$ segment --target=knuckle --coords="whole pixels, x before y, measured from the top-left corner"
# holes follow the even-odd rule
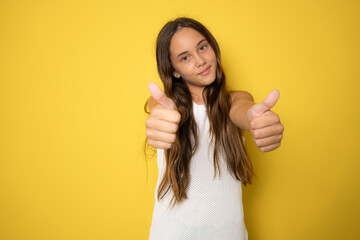
[[[147,137],[151,137],[152,135],[152,131],[148,129],[146,129],[146,135]]]
[[[181,118],[181,114],[180,113],[176,111],[175,116],[174,114],[174,119],[178,124],[180,122]]]
[[[178,125],[177,124],[173,124],[172,131],[174,133],[176,133],[178,129]]]
[[[262,147],[262,143],[261,140],[255,140],[255,145],[258,147]]]
[[[281,133],[284,132],[284,127],[281,123],[279,129],[280,127],[280,131]]]
[[[281,145],[277,144],[276,144],[272,145],[272,147],[267,151],[271,151],[276,149]]]
[[[151,119],[149,118],[147,118],[145,122],[145,126],[148,127],[151,125]]]
[[[280,122],[280,119],[278,115],[274,113],[273,117],[275,122]]]
[[[255,135],[255,131],[251,129],[250,128],[250,132],[254,140],[255,140],[256,136]]]
[[[250,127],[253,129],[255,129],[257,125],[255,120],[251,120],[250,123]]]
[[[260,147],[258,148],[260,152],[266,152],[266,149],[264,147]]]
[[[260,136],[260,131],[258,130],[254,130],[252,133],[254,138],[259,138]]]
[[[283,136],[282,132],[281,134],[280,132],[278,139],[279,137],[280,142],[282,140]]]
[[[148,139],[148,145],[152,147],[156,147],[153,140],[152,139]]]
[[[170,149],[172,146],[173,145],[169,143],[165,143],[164,145],[164,149]]]
[[[174,143],[176,140],[176,134],[171,134],[170,141],[172,143]]]

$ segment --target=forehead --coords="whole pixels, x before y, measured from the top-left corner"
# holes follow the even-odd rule
[[[205,37],[197,31],[192,28],[186,27],[184,27],[176,32],[173,36],[170,43],[170,52],[174,54],[178,52],[187,51],[192,49],[192,48],[196,47],[199,42],[200,41],[204,39]]]

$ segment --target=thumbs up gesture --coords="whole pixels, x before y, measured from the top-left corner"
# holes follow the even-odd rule
[[[175,141],[176,139],[176,134],[181,117],[180,113],[177,110],[175,103],[169,98],[165,94],[161,89],[156,83],[151,82],[148,87],[152,97],[149,101],[150,114],[145,123],[146,127],[146,133],[148,140],[148,144],[154,148],[163,149],[170,149]]]
[[[247,112],[247,118],[249,122],[250,126],[250,131],[253,137],[255,143],[259,150],[263,152],[271,151],[279,147],[283,136],[282,134],[284,129],[283,125],[280,123],[280,119],[278,115],[270,110],[276,103],[280,95],[278,90],[273,90],[264,100],[263,102],[253,105]]]

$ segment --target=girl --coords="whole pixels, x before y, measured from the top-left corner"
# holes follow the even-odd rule
[[[157,39],[156,55],[158,72],[164,85],[164,92],[154,83],[148,84],[151,96],[148,103],[150,114],[146,122],[146,132],[149,145],[157,149],[157,161],[159,169],[159,179],[156,187],[154,212],[150,232],[150,240],[189,240],[200,239],[243,240],[248,239],[243,214],[241,181],[244,185],[251,182],[253,167],[245,151],[242,139],[242,130],[251,130],[256,146],[262,151],[270,151],[279,147],[282,137],[283,127],[278,116],[270,110],[280,95],[276,89],[261,103],[255,104],[251,95],[246,92],[228,92],[226,88],[225,76],[221,66],[219,47],[214,37],[201,23],[189,18],[179,18],[167,23],[160,32]]]

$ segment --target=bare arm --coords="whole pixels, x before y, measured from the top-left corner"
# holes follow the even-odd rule
[[[250,108],[254,105],[255,105],[254,100],[251,94],[247,92],[243,91],[236,91],[230,93],[231,99],[231,107],[229,115],[230,115],[230,120],[238,127],[244,130],[250,130],[250,125],[247,117],[247,113]]]
[[[272,151],[280,146],[283,135],[284,128],[280,121],[280,119],[277,114],[270,110],[276,103],[279,97],[279,91],[273,90],[262,102],[255,104],[251,95],[246,92],[235,92],[231,93],[232,105],[230,111],[230,119],[235,125],[242,129],[249,130],[253,137],[254,142],[260,151],[265,152]]]

